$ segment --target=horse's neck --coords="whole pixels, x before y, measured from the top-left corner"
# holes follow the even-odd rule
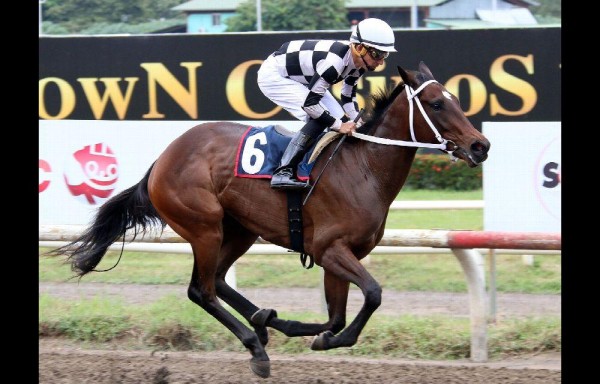
[[[410,130],[410,124],[409,107],[405,91],[402,91],[396,98],[383,115],[380,123],[374,130],[374,136],[382,137],[395,140],[412,141]]]
[[[365,162],[368,168],[368,175],[370,173],[379,187],[376,192],[380,195],[379,197],[390,203],[394,200],[404,184],[408,176],[418,148],[401,146],[372,143],[363,143],[365,149],[363,152]],[[411,141],[408,118],[408,108],[402,103],[397,103],[389,108],[383,117],[379,125],[373,129],[372,135],[378,137],[396,140]],[[402,94],[397,97],[405,96]]]

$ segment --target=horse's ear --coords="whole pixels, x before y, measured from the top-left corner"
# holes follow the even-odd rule
[[[409,78],[407,73],[404,69],[399,66],[397,66],[398,71],[405,85],[406,84],[410,84],[409,82]]]
[[[434,78],[430,70],[427,66],[422,60],[419,64],[419,72],[420,72],[426,75],[429,79],[433,80]]]

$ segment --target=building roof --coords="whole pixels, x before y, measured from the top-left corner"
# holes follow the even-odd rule
[[[349,9],[354,8],[407,8],[411,7],[415,4],[420,7],[429,7],[437,5],[445,2],[448,0],[348,0],[345,7]]]
[[[448,0],[348,0],[345,5],[346,9],[363,8],[406,8],[411,7],[415,3],[420,7],[429,7],[437,5]],[[200,11],[214,11],[235,10],[244,0],[192,0],[171,8],[172,10],[185,12]]]
[[[512,8],[514,9],[492,10],[476,9],[477,19],[447,19],[427,18],[424,20],[426,23],[438,25],[440,27],[454,29],[484,28],[516,26],[533,26],[538,24],[535,18],[528,9],[524,8]]]
[[[538,6],[541,4],[537,1],[533,0],[504,0],[506,1],[514,4],[518,6],[526,6],[524,7],[531,6]]]
[[[438,28],[451,29],[480,29],[503,28],[512,28],[516,27],[520,28],[535,27],[540,27],[540,24],[502,24],[476,19],[426,19],[424,20],[432,29],[434,25]]]
[[[492,23],[477,19],[429,19],[427,18],[423,20],[430,25],[434,25],[439,28],[452,29],[475,29],[488,28],[492,27]]]
[[[476,12],[477,16],[482,20],[497,24],[510,25],[538,24],[535,18],[527,8],[514,8],[512,9],[496,10],[489,10],[477,9]]]
[[[177,11],[189,12],[190,11],[207,11],[230,10],[234,10],[245,0],[192,0],[174,7],[170,9]]]

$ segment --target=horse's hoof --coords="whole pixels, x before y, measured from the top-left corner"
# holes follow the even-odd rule
[[[257,360],[253,357],[250,361],[250,367],[253,372],[260,377],[264,378],[268,378],[270,375],[270,361],[268,360]]]
[[[315,337],[311,345],[311,349],[314,350],[325,350],[329,349],[329,339],[335,336],[334,335],[331,331],[326,331],[316,336]]]
[[[274,317],[277,317],[277,313],[276,310],[272,309],[259,309],[252,315],[250,320],[251,322],[254,326],[265,327],[270,319]]]

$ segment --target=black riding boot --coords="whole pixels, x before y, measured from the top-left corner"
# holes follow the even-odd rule
[[[314,140],[310,136],[299,130],[293,137],[284,152],[279,166],[274,172],[271,181],[271,188],[278,189],[303,189],[309,187],[309,184],[298,180],[295,175],[296,169],[297,166]]]

